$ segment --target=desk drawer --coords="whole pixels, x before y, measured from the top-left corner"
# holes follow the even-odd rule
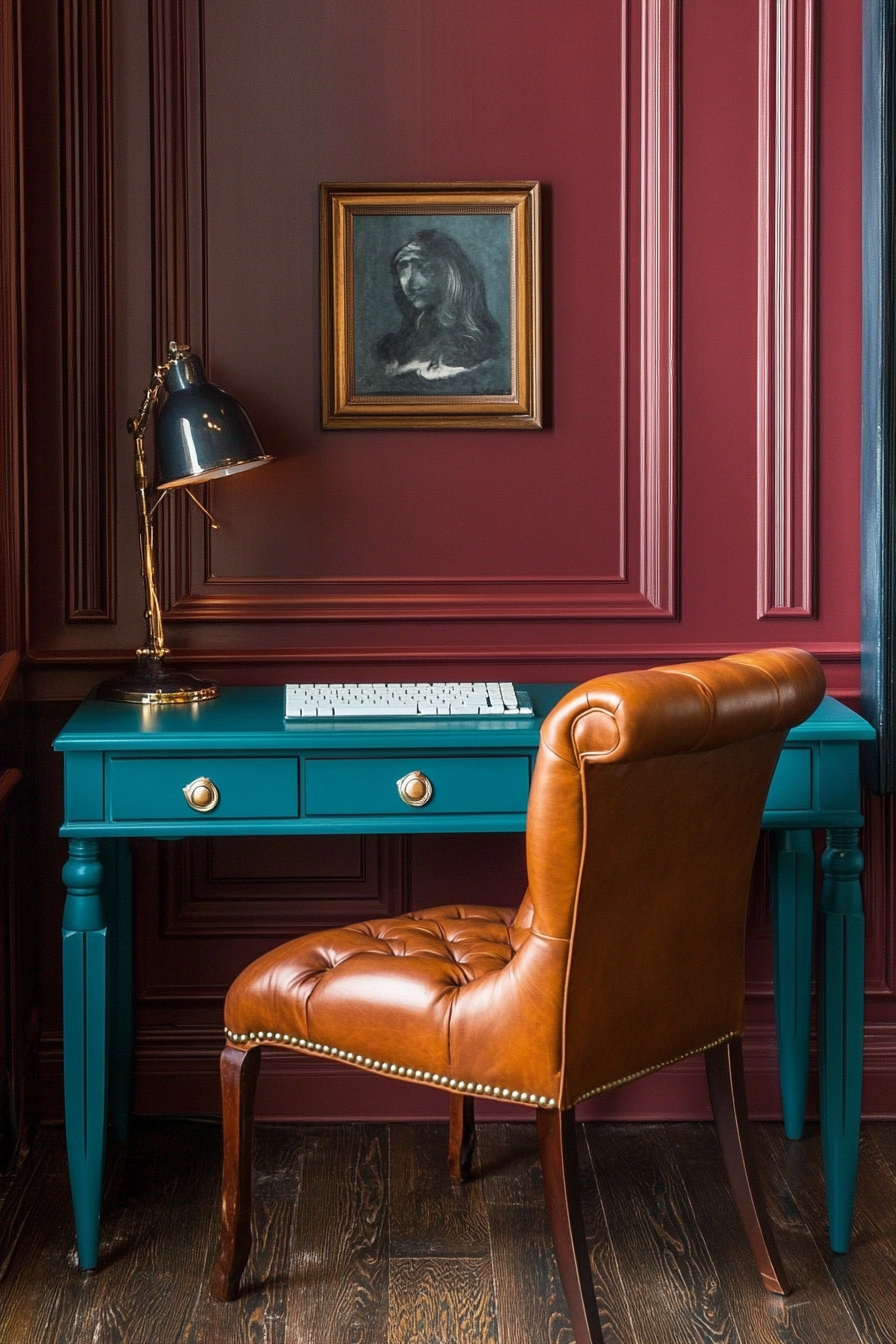
[[[298,763],[295,757],[143,757],[114,757],[109,760],[107,781],[110,819],[114,821],[197,820],[206,817],[210,820],[294,817],[298,815]],[[213,783],[219,794],[218,803],[208,812],[197,811],[189,805],[183,792],[185,787],[203,776]]]
[[[409,755],[400,757],[364,758],[313,758],[306,760],[304,784],[304,814],[309,817],[448,815],[526,813],[531,765],[528,756],[450,758]],[[420,808],[405,803],[398,794],[397,782],[414,770],[423,773],[432,784],[432,797]]]

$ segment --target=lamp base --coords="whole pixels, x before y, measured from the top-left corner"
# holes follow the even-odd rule
[[[137,650],[137,666],[134,671],[103,681],[96,689],[96,698],[105,700],[147,705],[191,704],[215,698],[219,693],[218,685],[214,681],[198,679],[186,673],[172,672],[165,668],[162,656],[145,650]]]

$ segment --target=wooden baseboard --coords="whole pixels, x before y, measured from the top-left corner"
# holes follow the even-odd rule
[[[447,1095],[426,1087],[415,1086],[316,1059],[266,1049],[259,1086],[257,1115],[262,1119],[327,1122],[358,1121],[445,1120],[448,1110]],[[220,1030],[212,1027],[151,1029],[140,1033],[135,1053],[134,1110],[136,1114],[215,1114],[219,1113],[218,1061],[222,1040]],[[579,1118],[637,1121],[679,1121],[711,1118],[701,1058],[696,1056],[580,1105]],[[863,1114],[867,1119],[896,1120],[896,1023],[866,1027]],[[744,1048],[750,1115],[757,1120],[781,1119],[774,1030],[759,1025],[747,1031]],[[62,1037],[53,1033],[42,1040],[38,1062],[41,1120],[48,1124],[62,1119]],[[519,1119],[528,1113],[519,1107],[483,1100],[476,1107],[482,1119]],[[813,1067],[809,1090],[808,1119],[818,1117],[817,1077]]]

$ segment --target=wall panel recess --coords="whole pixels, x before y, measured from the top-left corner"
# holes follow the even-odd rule
[[[151,1006],[175,1001],[195,1006],[211,1001],[217,1014],[229,983],[250,959],[278,943],[314,930],[403,914],[409,907],[409,840],[401,836],[286,836],[256,840],[217,838],[169,843],[144,841],[133,844],[136,862],[135,899],[140,914],[137,947],[137,1006],[144,1019]]]
[[[225,521],[220,534],[179,505],[161,523],[164,597],[169,621],[208,622],[547,620],[666,618],[676,615],[678,578],[679,0],[629,0],[592,27],[615,43],[607,56],[617,100],[609,130],[615,180],[607,188],[615,214],[605,236],[612,238],[612,283],[595,298],[619,372],[611,405],[600,403],[574,443],[566,426],[561,446],[582,477],[576,506],[593,491],[595,514],[563,542],[570,559],[539,573],[536,545],[526,572],[509,542],[507,559],[452,572],[453,557],[427,550],[425,528],[408,547],[419,563],[399,555],[404,572],[392,570],[393,547],[361,511],[357,524],[369,539],[366,555],[353,557],[349,535],[340,558],[334,538],[291,547],[280,498],[260,479],[247,486],[276,511],[266,524],[279,542],[266,553],[259,515],[248,517],[230,483],[208,490]],[[274,50],[280,21],[286,43],[297,40],[286,10],[276,9],[265,47],[256,39],[238,53],[220,7],[193,0],[154,0],[151,6],[155,339],[160,351],[172,333],[202,348],[211,379],[225,385],[228,363],[239,380],[232,331],[222,333],[217,316],[232,303],[223,290],[247,270],[265,292],[296,283],[295,248],[316,249],[316,214],[294,222],[295,238],[275,230],[251,257],[252,228],[227,210],[238,201],[238,181],[252,198],[266,195],[265,159],[281,162],[281,208],[294,198],[306,209],[320,173],[338,174],[346,146],[334,139],[332,154],[284,153],[275,136],[253,166],[247,146],[254,132],[230,123],[224,104],[233,84],[267,64],[272,90],[278,85]],[[337,474],[345,453],[331,433],[321,447],[303,409],[293,419],[299,442],[277,442],[282,429],[272,411],[265,445],[278,457],[286,448],[290,478],[309,492],[336,489],[346,500],[352,483]],[[368,451],[398,461],[403,447],[460,460],[467,450],[455,431],[376,433],[366,435]],[[453,517],[461,527],[473,480],[500,499],[505,470],[490,464],[487,447],[459,495],[456,471],[428,530],[439,533]],[[282,354],[276,339],[295,318],[271,308],[254,338],[273,378]],[[325,100],[348,98],[350,73],[335,63],[313,107],[318,128]],[[317,350],[299,344],[302,394],[317,399]],[[564,505],[552,502],[553,478],[522,465],[543,502],[559,516]],[[409,103],[415,98],[411,62],[393,81]],[[440,25],[423,10],[421,45],[435,42]],[[540,447],[542,459],[556,454],[560,427],[556,421]],[[306,36],[325,46],[320,16],[305,15]],[[543,259],[546,270],[572,267],[563,249]],[[253,102],[266,124],[277,114],[255,89]],[[560,189],[546,181],[554,221],[560,208]],[[567,185],[573,205],[588,185],[584,177]],[[433,152],[427,173],[452,177]],[[592,240],[591,259],[607,252],[603,233]],[[221,53],[227,51],[227,91],[220,86]],[[360,29],[370,16],[354,5],[349,11]],[[552,273],[548,284],[555,294],[568,281]],[[395,180],[415,179],[408,150],[407,165]],[[238,525],[245,535],[238,552],[231,538]],[[411,510],[403,515],[409,531],[419,522]],[[388,528],[386,500],[375,502]],[[509,430],[498,452],[507,457]],[[555,479],[569,490],[567,472]]]

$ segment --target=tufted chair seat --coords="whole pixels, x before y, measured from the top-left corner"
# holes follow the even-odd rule
[[[507,972],[499,990],[518,999],[521,980],[537,981],[558,955],[549,942],[532,935],[532,901],[526,900],[518,911],[495,907],[447,906],[309,935],[282,946],[256,961],[234,983],[227,998],[225,1035],[236,1046],[270,1043],[328,1055],[394,1076],[438,1084],[456,1091],[556,1107],[559,1079],[559,1036],[551,1052],[531,1050],[532,1034],[545,1037],[547,1026],[536,995],[529,1006],[530,1026],[514,1050],[501,1017],[493,1017],[493,1031],[483,1031],[483,1019],[493,1005],[500,984],[492,978],[496,972]]]
[[[752,866],[767,791],[786,732],[813,712],[825,691],[821,668],[800,650],[771,650],[718,660],[598,678],[568,693],[544,720],[527,813],[528,889],[518,909],[454,905],[307,935],[264,954],[238,976],[227,995],[222,1073],[225,1151],[221,1241],[210,1290],[222,1299],[235,1296],[250,1247],[252,1110],[262,1045],[335,1058],[347,1065],[442,1089],[450,1095],[449,1170],[455,1180],[470,1174],[474,1098],[484,1095],[535,1108],[545,1192],[559,1268],[578,1344],[597,1344],[601,1337],[578,1191],[574,1112],[575,1103],[699,1051],[704,1053],[712,1104],[729,1181],[763,1279],[772,1292],[788,1291],[749,1146],[740,1044],[744,1021],[744,929]]]
[[[399,1076],[459,1086],[447,1073],[472,1074],[474,1061],[465,1059],[460,1027],[471,995],[483,980],[506,967],[530,937],[530,929],[515,922],[516,911],[494,907],[446,906],[305,936],[262,957],[234,983],[228,999],[226,1036],[236,1043],[270,1041],[341,1058]],[[494,1060],[489,1080],[479,1080],[478,1092],[511,1094],[506,1083],[522,1079],[504,1076]]]

